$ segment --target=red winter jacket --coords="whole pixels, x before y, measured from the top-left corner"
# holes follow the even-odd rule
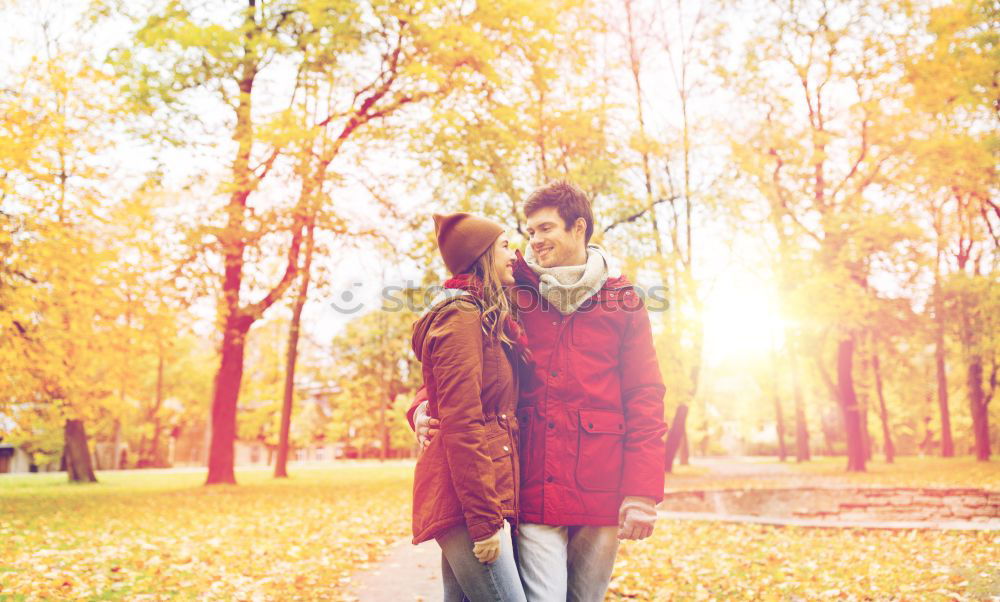
[[[617,525],[619,505],[625,496],[645,496],[661,502],[664,488],[663,397],[665,392],[654,349],[648,314],[640,297],[625,277],[610,278],[602,289],[573,313],[564,317],[537,292],[538,278],[519,254],[514,273],[519,285],[516,300],[535,366],[521,381],[517,417],[520,429],[521,475],[520,516],[523,521],[552,525]],[[409,414],[424,399],[418,395]]]

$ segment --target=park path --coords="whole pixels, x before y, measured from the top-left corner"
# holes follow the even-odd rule
[[[440,549],[433,540],[414,547],[408,538],[392,544],[384,559],[352,577],[352,585],[349,591],[349,599],[361,602],[429,602],[440,600],[442,596],[442,588],[440,576]],[[784,472],[784,467],[773,465],[759,465],[726,459],[713,460],[697,459],[692,458],[692,463],[706,467],[712,475],[721,476],[747,475],[761,472]]]
[[[349,599],[361,602],[433,602],[441,599],[443,594],[440,573],[440,549],[434,540],[429,541],[414,547],[408,538],[392,544],[387,555],[382,561],[353,576],[349,595]]]
[[[442,599],[442,588],[440,574],[440,549],[433,540],[414,547],[408,538],[392,544],[385,559],[352,577],[349,599],[361,602],[431,602]],[[731,458],[710,459],[692,458],[692,464],[706,468],[712,477],[757,476],[765,475],[774,476],[786,475],[789,470],[783,465],[763,463]],[[704,475],[694,478],[705,479]]]
[[[691,466],[705,468],[711,476],[716,477],[779,476],[792,474],[793,472],[788,463],[776,463],[770,458],[761,459],[740,457],[709,457],[705,458],[690,458]]]

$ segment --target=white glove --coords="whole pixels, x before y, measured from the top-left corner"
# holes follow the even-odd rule
[[[619,512],[619,528],[617,536],[619,540],[631,539],[640,540],[649,537],[653,532],[657,516],[655,506],[655,502],[653,498],[638,496],[626,496],[621,504]]]
[[[480,562],[484,564],[493,564],[498,558],[500,553],[502,528],[487,539],[475,542],[473,548],[473,553]]]
[[[429,416],[427,412],[428,402],[424,401],[418,405],[414,412],[414,423],[417,440],[422,449],[426,448],[437,433],[440,425],[440,421]]]

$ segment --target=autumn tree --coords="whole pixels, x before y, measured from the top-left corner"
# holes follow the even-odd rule
[[[892,218],[893,206],[903,202],[888,185],[898,164],[892,149],[900,134],[893,126],[893,107],[886,101],[898,79],[882,24],[892,16],[873,4],[848,9],[820,1],[803,4],[781,3],[761,7],[763,28],[747,39],[738,68],[729,74],[754,112],[753,125],[733,140],[734,155],[768,204],[778,230],[789,229],[795,245],[810,250],[809,259],[815,271],[795,294],[810,308],[811,318],[825,321],[816,359],[818,371],[841,407],[848,444],[848,471],[865,470],[867,422],[855,382],[858,346],[867,323],[871,321],[873,278],[877,256],[894,253],[907,234]],[[834,349],[832,367],[827,352],[831,343]]]
[[[37,34],[42,50],[23,62],[11,61],[0,100],[0,209],[7,252],[4,256],[3,353],[8,359],[3,402],[18,423],[30,433],[42,425],[60,425],[63,435],[62,453],[70,481],[96,481],[87,429],[113,402],[113,376],[104,358],[111,351],[120,326],[114,282],[117,251],[108,222],[114,219],[124,190],[118,186],[104,151],[114,145],[125,109],[113,92],[112,81],[94,58],[92,31],[48,4],[29,19],[25,35]]]
[[[143,52],[121,48],[119,59],[135,96],[148,101],[148,108],[169,123],[188,113],[194,98],[209,98],[230,115],[224,129],[231,139],[224,207],[218,213],[220,223],[205,231],[216,239],[212,249],[220,255],[220,364],[213,397],[211,450],[207,483],[232,483],[235,421],[247,331],[294,283],[309,210],[306,205],[318,197],[325,169],[362,128],[403,108],[462,89],[466,83],[495,76],[490,67],[492,58],[533,28],[532,14],[553,10],[549,5],[516,0],[469,9],[460,3],[374,2],[335,4],[320,1],[260,3],[251,0],[240,10],[219,13],[202,11],[193,3],[175,2],[153,15],[139,15],[136,41]],[[303,191],[283,204],[264,194],[267,177],[287,167],[289,152],[313,152],[316,161],[307,169],[293,173]],[[269,233],[285,240],[282,264],[270,283],[246,259]],[[314,101],[303,113],[299,99],[313,87]],[[512,11],[526,16],[515,23],[505,18]],[[317,141],[313,148],[298,144],[301,139]],[[318,137],[311,134],[326,127],[330,134]]]
[[[411,289],[403,287],[389,287],[380,301],[382,305],[352,320],[341,334],[333,340],[333,360],[339,392],[335,399],[334,411],[338,425],[334,437],[349,442],[359,441],[378,448],[381,459],[385,459],[393,445],[404,443],[411,447],[413,439],[405,418],[405,409],[423,380],[420,365],[411,349],[411,332],[413,322],[430,307],[435,289]]]
[[[725,157],[728,117],[717,113],[729,100],[719,92],[728,87],[718,76],[719,51],[729,33],[722,6],[712,3],[678,1],[653,3],[626,0],[601,6],[602,21],[613,44],[613,88],[623,107],[615,134],[625,142],[618,151],[624,164],[614,218],[609,227],[632,261],[637,274],[651,284],[663,285],[669,292],[670,310],[654,319],[658,355],[667,388],[666,409],[678,411],[667,419],[683,430],[688,406],[693,424],[709,424],[701,391],[705,361],[705,304],[710,289],[704,284],[715,277],[709,259],[734,241],[735,236],[721,240],[711,230],[724,223],[733,234],[739,232],[741,204]],[[687,464],[689,447],[685,434],[670,437],[680,443],[680,461]],[[668,468],[673,458],[674,448],[668,444]]]
[[[953,455],[946,363],[946,336],[956,338],[960,346],[976,458],[986,461],[990,455],[989,404],[997,383],[997,355],[994,294],[1000,238],[1000,207],[997,203],[997,127],[1000,117],[996,84],[1000,70],[996,26],[998,14],[996,5],[978,0],[959,0],[932,7],[910,6],[910,16],[931,35],[906,37],[900,44],[911,92],[906,101],[913,114],[913,143],[905,150],[912,159],[907,185],[922,198],[930,227],[934,287],[932,296],[938,397],[941,419],[943,456]]]

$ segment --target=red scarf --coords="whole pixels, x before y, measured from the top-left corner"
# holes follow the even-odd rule
[[[528,340],[525,332],[518,322],[514,319],[512,315],[508,314],[503,327],[508,338],[512,340],[514,349],[519,357],[526,361],[530,361],[530,354],[528,348]],[[476,276],[471,274],[460,274],[447,280],[443,284],[444,288],[462,290],[471,294],[479,300],[484,300],[482,280]]]

